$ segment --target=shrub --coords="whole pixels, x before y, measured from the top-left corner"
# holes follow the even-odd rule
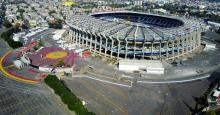
[[[45,77],[45,83],[54,90],[56,94],[60,96],[63,102],[68,105],[69,110],[73,111],[78,115],[96,115],[92,112],[88,112],[88,111],[82,104],[81,100],[74,95],[65,85],[64,82],[60,81],[55,75],[48,75],[46,79]]]
[[[8,45],[14,49],[24,46],[23,45],[21,42],[14,41],[11,36],[13,33],[14,32],[18,30],[12,28],[12,29],[7,30],[9,31],[4,32],[1,34],[1,38],[5,39],[3,40],[5,41],[9,44]]]

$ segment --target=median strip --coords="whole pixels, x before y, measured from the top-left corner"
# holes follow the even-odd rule
[[[94,115],[96,114],[92,112],[88,112],[88,111],[83,105],[80,99],[70,91],[71,90],[67,88],[63,82],[58,79],[55,75],[48,75],[44,80],[47,85],[54,90],[54,92],[58,95],[59,95],[63,102],[64,103],[67,105],[69,110],[73,111],[78,115]]]

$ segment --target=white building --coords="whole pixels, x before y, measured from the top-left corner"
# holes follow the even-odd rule
[[[133,71],[145,71],[146,73],[153,74],[164,74],[164,68],[162,62],[159,60],[119,60],[119,70],[122,71],[132,72]]]
[[[53,34],[53,39],[56,40],[60,40],[62,37],[66,30],[64,29],[60,30],[57,30],[53,32],[54,36]]]

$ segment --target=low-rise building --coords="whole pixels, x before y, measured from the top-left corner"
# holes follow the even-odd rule
[[[146,73],[153,74],[164,74],[164,68],[162,62],[158,60],[128,60],[124,59],[126,60],[119,60],[119,70],[122,71],[127,71],[131,72],[138,71],[145,71]]]

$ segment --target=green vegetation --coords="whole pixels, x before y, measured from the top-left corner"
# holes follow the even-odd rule
[[[57,95],[59,95],[64,103],[67,104],[68,108],[72,111],[73,111],[78,115],[95,115],[95,114],[91,112],[87,112],[89,111],[82,105],[82,103],[79,98],[78,98],[65,86],[64,82],[60,81],[55,75],[48,75],[48,77],[44,80],[46,84],[54,90]]]
[[[55,10],[51,10],[51,12],[50,10],[48,14],[51,15],[57,12]]]
[[[205,112],[204,115],[217,115],[215,111],[210,110],[210,111]]]
[[[109,6],[113,8],[117,8],[128,7],[128,5],[126,4],[110,4]]]
[[[216,32],[216,33],[220,34],[220,27]]]
[[[83,3],[78,6],[81,8],[88,9],[97,8],[98,6],[96,3],[92,2],[86,2],[88,3]]]
[[[36,11],[37,10],[33,7],[31,7],[32,11]]]
[[[92,10],[87,10],[86,9],[85,14],[89,14],[92,13]]]
[[[7,20],[6,19],[3,23],[3,27],[4,25],[7,29],[8,28],[12,27],[12,24]]]
[[[64,61],[62,60],[60,60],[57,65],[57,67],[61,67],[65,65]]]
[[[13,33],[19,31],[19,30],[15,28],[12,28],[8,30],[9,31],[4,32],[1,34],[1,38],[3,38],[8,44],[8,45],[14,49],[18,48],[23,46],[24,45],[20,42],[14,41],[11,36],[12,36]]]
[[[62,25],[63,21],[59,19],[54,22],[49,22],[49,27],[51,28],[58,29],[62,29]]]
[[[26,11],[23,9],[18,9],[17,12],[20,12],[22,14]]]
[[[44,42],[40,39],[38,42],[38,45],[33,48],[35,51],[44,46]]]

